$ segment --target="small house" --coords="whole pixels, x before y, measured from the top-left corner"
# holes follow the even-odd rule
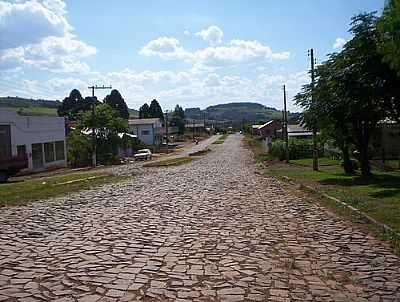
[[[157,146],[161,144],[163,136],[164,130],[161,119],[159,118],[145,118],[141,119],[129,119],[128,124],[130,133],[137,136],[137,138],[145,144],[151,146]]]
[[[281,123],[278,121],[272,120],[265,123],[266,124],[259,125],[259,127],[257,129],[257,133],[261,138],[266,139],[272,139],[277,137],[277,131],[282,128]]]
[[[304,139],[308,139],[312,138],[313,134],[311,130],[299,124],[295,124],[291,125],[288,125],[288,136],[289,138]],[[283,130],[281,129],[276,132],[280,135],[279,136],[283,138]]]

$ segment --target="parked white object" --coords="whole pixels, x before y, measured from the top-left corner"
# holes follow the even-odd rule
[[[139,152],[134,155],[135,160],[150,160],[152,157],[152,153],[150,149],[142,149],[137,151]]]

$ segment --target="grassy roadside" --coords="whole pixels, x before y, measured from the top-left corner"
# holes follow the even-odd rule
[[[22,205],[32,201],[50,198],[99,186],[104,184],[118,182],[129,178],[125,176],[114,176],[100,171],[98,172],[84,172],[70,173],[66,175],[59,175],[48,177],[27,179],[22,181],[13,181],[4,184],[0,184],[0,206],[18,205]]]
[[[339,161],[328,158],[321,158],[319,162],[320,164],[320,171],[316,172],[312,170],[312,159],[291,160],[289,165],[283,162],[268,160],[268,155],[262,152],[257,143],[253,141],[251,137],[247,137],[245,140],[246,145],[254,152],[255,160],[264,164],[265,168],[265,174],[287,180],[288,177],[309,193],[305,186],[309,186],[321,192],[345,202],[353,207],[362,211],[379,222],[387,225],[400,234],[400,170],[388,172],[375,170],[372,177],[368,179],[361,178],[360,174],[348,175],[344,173]],[[350,217],[350,214],[343,210],[343,207],[332,201],[313,194],[313,200],[317,199],[321,204],[350,219],[354,222],[360,222],[357,217]],[[374,230],[375,227],[362,222],[364,226],[373,231],[378,235],[382,235],[381,230]],[[391,239],[398,247],[400,238],[384,238]]]
[[[266,173],[273,176],[281,177],[285,176],[291,178],[296,182],[305,186],[310,186],[318,190],[345,202],[369,215],[378,221],[388,225],[398,232],[400,232],[400,172],[388,172],[374,171],[374,175],[370,179],[365,179],[358,175],[346,175],[338,163],[335,163],[329,159],[322,159],[319,172],[312,171],[312,160],[301,160],[300,163],[293,161],[289,165],[282,163],[268,163]]]
[[[212,143],[214,144],[223,144],[226,139],[229,135],[230,134],[224,134],[220,136],[217,140]]]
[[[169,159],[153,162],[147,163],[142,166],[144,167],[164,167],[180,165],[191,162],[194,159],[190,157],[179,157],[177,158]]]

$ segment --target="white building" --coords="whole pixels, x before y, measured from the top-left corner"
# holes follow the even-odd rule
[[[157,118],[148,118],[144,119],[130,119],[128,122],[129,128],[129,132],[132,134],[137,135],[138,139],[147,145],[151,145],[156,146],[161,144],[164,130],[162,124],[161,119]]]
[[[20,115],[13,110],[6,108],[0,108],[0,156],[14,156],[26,153],[28,157],[28,170],[42,170],[52,167],[59,167],[66,166],[67,162],[66,157],[65,128],[65,122],[63,117],[33,116],[28,116]]]

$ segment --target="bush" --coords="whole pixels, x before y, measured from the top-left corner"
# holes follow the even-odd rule
[[[289,159],[293,160],[307,158],[313,158],[313,149],[312,140],[308,139],[289,139]],[[282,140],[275,140],[270,148],[268,154],[273,158],[281,160],[285,160],[285,142]],[[324,154],[324,150],[320,148],[318,151],[319,157],[322,157]]]
[[[268,151],[268,154],[271,158],[276,159],[283,160],[285,157],[285,145],[284,141],[280,140],[275,140],[272,144]]]
[[[359,170],[360,166],[359,162],[358,161],[354,159],[350,159],[351,167],[352,172]],[[344,163],[342,160],[341,165],[341,167],[344,167]]]
[[[87,166],[91,164],[91,149],[92,151],[91,141],[89,138],[78,131],[74,131],[69,134],[67,138],[68,154],[68,161],[72,167],[80,167]]]

